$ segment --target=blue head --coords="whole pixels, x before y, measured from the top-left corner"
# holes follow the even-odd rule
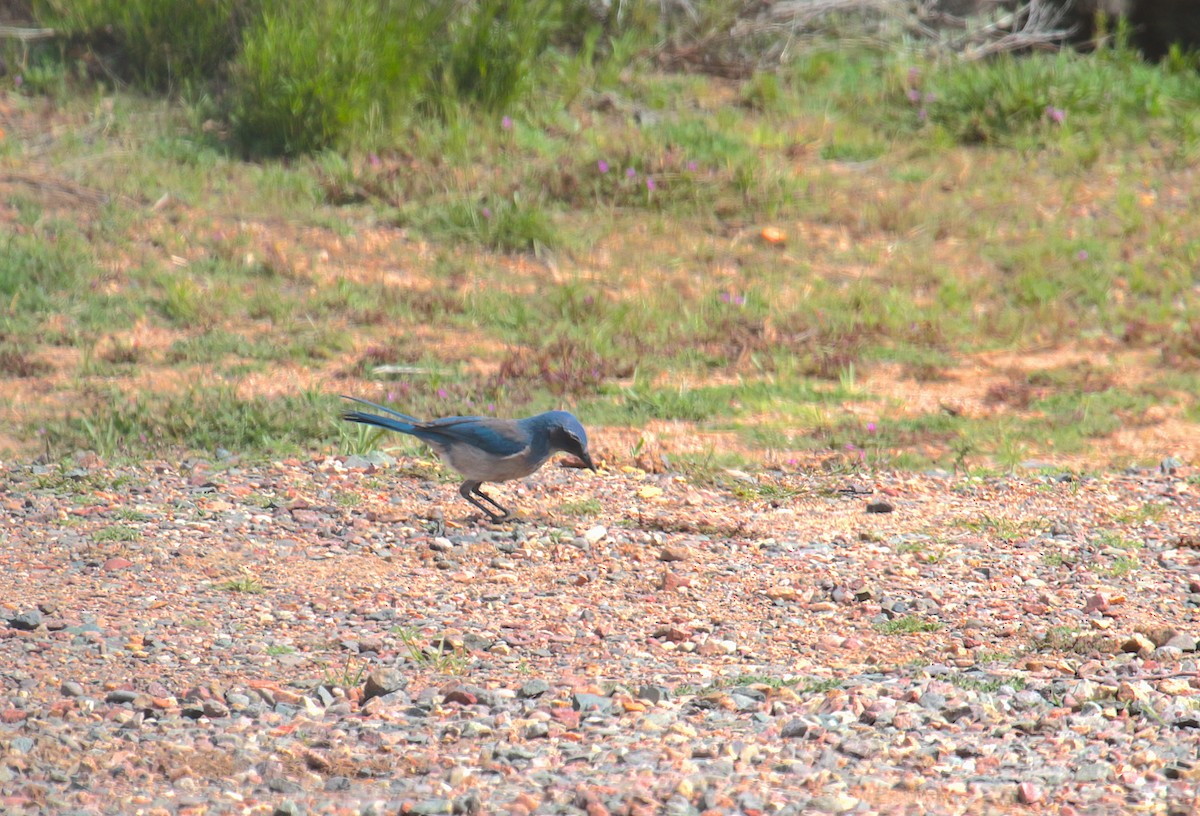
[[[590,469],[595,473],[596,469],[589,452],[587,434],[581,423],[570,412],[560,411],[553,411],[535,417],[545,430],[547,434],[551,450],[564,452],[576,456]]]

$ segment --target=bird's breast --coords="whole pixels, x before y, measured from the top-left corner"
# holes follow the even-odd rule
[[[530,451],[526,449],[514,455],[503,457],[494,456],[472,446],[460,444],[449,446],[442,454],[443,461],[467,478],[472,480],[497,482],[526,477],[537,470],[544,462],[546,457],[531,456]]]

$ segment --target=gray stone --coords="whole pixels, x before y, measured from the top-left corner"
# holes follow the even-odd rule
[[[1104,762],[1095,762],[1082,764],[1075,772],[1075,780],[1081,782],[1091,782],[1104,781],[1111,778],[1113,770],[1111,764]]]
[[[572,700],[572,705],[574,709],[585,714],[590,713],[607,713],[613,704],[610,698],[588,693],[578,693],[573,695]]]
[[[543,679],[537,678],[525,682],[517,691],[517,696],[522,699],[529,699],[538,697],[544,694],[550,690],[550,684]]]
[[[364,684],[363,697],[364,702],[374,697],[382,696],[405,688],[407,684],[407,678],[402,672],[394,668],[386,668],[373,671],[367,678]]]
[[[35,610],[31,610],[18,614],[9,621],[9,626],[14,629],[26,631],[36,630],[42,624],[42,617],[41,613]]]
[[[783,725],[780,733],[781,737],[787,739],[804,737],[807,733],[809,729],[809,724],[799,719],[792,719]]]

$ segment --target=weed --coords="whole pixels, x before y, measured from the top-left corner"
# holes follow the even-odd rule
[[[276,656],[291,654],[295,653],[295,648],[289,645],[281,644],[276,644],[267,647],[265,651],[267,655]]]
[[[923,619],[913,615],[907,615],[875,624],[874,628],[880,633],[890,635],[939,631],[943,627],[940,623]]]
[[[982,677],[964,674],[950,674],[947,678],[951,684],[961,689],[978,691],[988,693],[994,693],[1003,686],[1007,686],[1016,691],[1022,690],[1026,684],[1025,678],[1019,676],[1009,677],[994,677],[990,676]],[[986,662],[977,655],[976,662]]]
[[[342,665],[336,669],[326,666],[322,679],[321,685],[331,688],[353,689],[360,685],[371,664],[367,660],[355,661],[350,653],[347,653]]]
[[[142,536],[141,532],[135,528],[124,525],[113,525],[94,532],[92,537],[94,541],[99,542],[111,541],[122,542],[126,542],[139,540]]]
[[[392,628],[392,632],[398,635],[408,652],[410,659],[419,666],[431,668],[443,674],[461,675],[465,673],[468,665],[468,656],[464,648],[460,646],[448,651],[444,648],[422,647],[418,639],[418,632],[411,627],[398,626]]]
[[[1120,577],[1137,570],[1140,566],[1140,561],[1137,556],[1132,554],[1119,556],[1113,560],[1112,564],[1107,568],[1107,574],[1113,577]]]
[[[582,517],[589,517],[599,515],[603,509],[601,502],[597,499],[593,498],[589,498],[562,503],[557,510],[564,515]]]
[[[249,594],[264,594],[266,591],[261,579],[244,569],[240,577],[232,578],[217,585],[217,588],[225,591]]]

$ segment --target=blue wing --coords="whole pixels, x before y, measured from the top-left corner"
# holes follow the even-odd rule
[[[451,417],[418,424],[411,433],[421,438],[438,441],[444,444],[465,444],[496,456],[503,457],[517,455],[528,449],[530,442],[529,436],[516,421],[479,417]]]

